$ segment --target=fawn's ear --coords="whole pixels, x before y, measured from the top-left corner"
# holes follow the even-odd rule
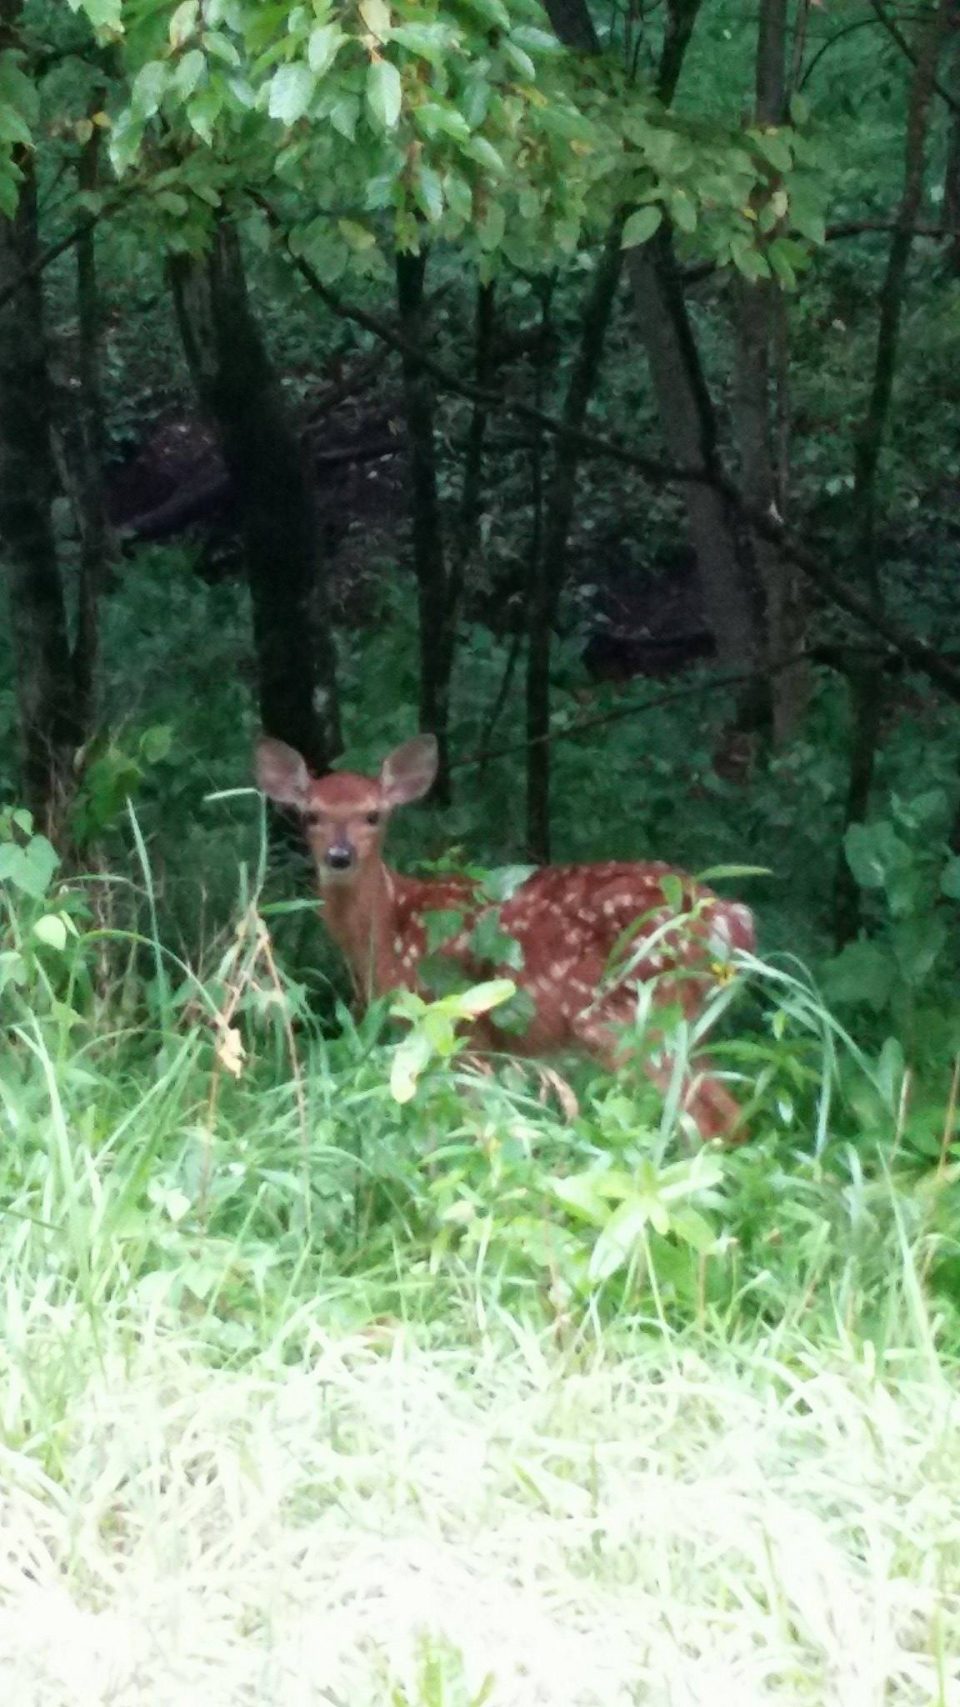
[[[257,743],[255,751],[255,779],[260,790],[278,804],[301,808],[305,805],[310,779],[306,764],[301,755],[285,743],[263,736]]]
[[[380,773],[380,785],[385,802],[390,806],[402,805],[419,799],[428,793],[435,779],[438,765],[438,751],[436,739],[433,735],[420,735],[408,741],[389,754],[383,762]]]

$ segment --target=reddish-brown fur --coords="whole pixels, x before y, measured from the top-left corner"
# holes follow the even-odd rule
[[[549,866],[536,871],[497,909],[501,929],[520,942],[524,967],[508,973],[530,997],[537,1011],[524,1035],[498,1030],[491,1015],[475,1023],[474,1042],[536,1057],[571,1046],[595,1055],[612,1065],[623,1056],[623,1030],[635,1018],[637,985],[655,979],[655,1006],[679,1006],[689,1020],[699,1015],[716,981],[715,963],[725,964],[733,950],[754,948],[754,925],[749,908],[722,899],[663,862]],[[377,780],[344,771],[313,779],[300,756],[279,742],[261,741],[256,755],[259,786],[275,800],[299,809],[318,870],[328,928],[349,964],[357,991],[363,999],[401,987],[417,989],[419,964],[428,949],[424,914],[448,909],[464,915],[458,934],[441,946],[475,982],[507,969],[477,959],[470,951],[468,936],[487,903],[468,878],[420,880],[392,872],[382,861],[383,834],[392,808],[426,794],[435,774],[436,750],[431,737],[418,737],[387,757]],[[701,1072],[684,1084],[684,1104],[704,1136],[731,1135],[740,1118],[738,1105],[715,1079]],[[623,932],[641,918],[628,950],[629,976],[610,975],[610,953]],[[644,1068],[662,1089],[671,1081],[670,1059],[654,1057]],[[680,911],[671,892],[678,881],[683,888]]]

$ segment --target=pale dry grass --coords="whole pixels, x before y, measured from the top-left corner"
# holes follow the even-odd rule
[[[889,1361],[877,1376],[863,1356],[793,1344],[777,1352],[660,1344],[569,1365],[522,1335],[470,1352],[423,1351],[401,1331],[338,1340],[314,1329],[310,1352],[290,1368],[270,1353],[243,1374],[216,1371],[182,1333],[102,1323],[100,1362],[80,1322],[24,1320],[4,1373],[7,1438],[35,1378],[70,1363],[61,1419],[1,1456],[0,1699],[14,1707],[242,1707],[259,1702],[294,1707],[468,1707],[489,1675],[492,1707],[764,1707],[768,1703],[815,1703],[823,1707],[921,1707],[960,1702],[960,1424],[949,1383],[932,1362]]]

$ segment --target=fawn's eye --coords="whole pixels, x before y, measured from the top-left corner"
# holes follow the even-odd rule
[[[374,826],[379,823],[381,814],[378,810],[371,810],[366,815],[366,822],[370,825]]]
[[[322,821],[322,814],[316,810],[308,810],[303,815],[303,822],[308,827],[315,827]]]

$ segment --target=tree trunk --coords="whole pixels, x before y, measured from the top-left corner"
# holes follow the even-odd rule
[[[748,502],[759,511],[785,515],[786,443],[778,457],[779,425],[778,382],[785,384],[786,308],[782,291],[772,279],[750,282],[739,276],[735,278],[734,303],[736,351],[733,400],[741,467],[741,489]],[[795,732],[809,694],[809,669],[803,661],[785,670],[781,662],[799,651],[804,627],[801,577],[770,542],[753,536],[752,547],[763,596],[767,661],[770,665],[769,692],[773,739],[782,744]],[[759,126],[783,125],[786,117],[786,65],[788,0],[762,0],[757,41],[755,119]]]
[[[944,224],[952,233],[948,249],[948,264],[954,275],[960,275],[960,112],[956,108],[950,113],[944,176],[943,215]],[[950,24],[952,36],[950,68],[948,86],[956,102],[960,97],[960,7],[955,3]]]
[[[665,441],[672,458],[689,466],[701,462],[721,474],[716,418],[686,307],[668,233],[663,232],[656,241],[628,251],[627,269]],[[699,571],[707,620],[714,637],[720,661],[728,668],[753,672],[762,660],[760,596],[747,540],[726,500],[710,486],[689,482],[684,490],[689,529]],[[662,45],[657,90],[665,106],[673,99],[701,0],[670,0]],[[599,52],[599,43],[584,0],[543,0],[558,38],[581,51]],[[757,692],[746,696],[742,715],[746,722],[755,719]]]
[[[716,416],[702,369],[668,234],[659,234],[656,240],[630,252],[628,266],[641,337],[644,342],[668,451],[674,461],[722,473]],[[759,668],[762,656],[760,598],[747,543],[730,506],[719,490],[702,483],[688,481],[684,491],[691,539],[697,560],[707,621],[716,642],[718,659],[725,669],[748,672]],[[755,696],[748,696],[751,709]]]
[[[531,571],[527,615],[528,640],[526,694],[527,774],[527,849],[532,860],[547,861],[550,857],[550,661],[553,631],[565,576],[568,540],[576,496],[576,478],[580,454],[574,435],[582,431],[599,371],[605,337],[622,272],[622,236],[624,215],[617,215],[611,225],[582,317],[579,347],[569,379],[562,412],[563,429],[556,437],[552,469],[547,488],[540,550]]]
[[[855,446],[852,508],[854,568],[863,589],[880,615],[884,612],[884,589],[876,552],[877,479],[896,371],[899,336],[913,236],[922,202],[930,111],[938,61],[954,0],[939,0],[919,28],[909,99],[905,145],[904,185],[880,294],[877,340],[870,396]],[[852,679],[853,733],[845,828],[867,817],[883,706],[883,670],[879,663]],[[838,948],[855,935],[860,923],[860,894],[844,853],[840,856],[835,881],[835,936]]]
[[[221,219],[204,262],[177,255],[169,263],[175,308],[188,364],[202,404],[214,424],[238,504],[251,597],[259,683],[259,708],[264,731],[301,751],[316,771],[326,770],[341,745],[333,643],[326,581],[319,562],[316,520],[311,485],[301,444],[288,418],[260,329],[250,306],[236,229]]]
[[[96,259],[96,235],[93,226],[77,242],[77,285],[79,396],[78,425],[79,447],[79,498],[80,560],[76,626],[72,657],[79,715],[84,729],[90,726],[94,712],[95,685],[99,648],[99,601],[105,575],[109,548],[109,532],[104,484],[105,440],[100,361],[102,318]],[[79,188],[93,192],[98,185],[101,130],[96,125],[83,149],[78,174]],[[102,106],[103,91],[98,93],[93,110]]]
[[[449,694],[455,641],[451,631],[458,613],[450,607],[437,482],[433,383],[418,356],[426,337],[424,290],[426,249],[418,253],[398,252],[396,258],[396,281],[399,324],[405,346],[401,356],[407,430],[413,553],[418,599],[420,688],[419,693],[419,729],[436,735],[439,757],[434,797],[441,806],[449,803]]]
[[[21,149],[17,159],[23,178],[16,215],[0,219],[0,294],[33,267],[34,272],[0,312],[0,523],[16,664],[24,800],[40,825],[53,834],[61,819],[69,787],[73,754],[81,738],[69,645],[64,593],[49,508],[56,489],[50,408],[51,391],[45,339],[43,295],[37,263],[39,240],[33,154]]]

